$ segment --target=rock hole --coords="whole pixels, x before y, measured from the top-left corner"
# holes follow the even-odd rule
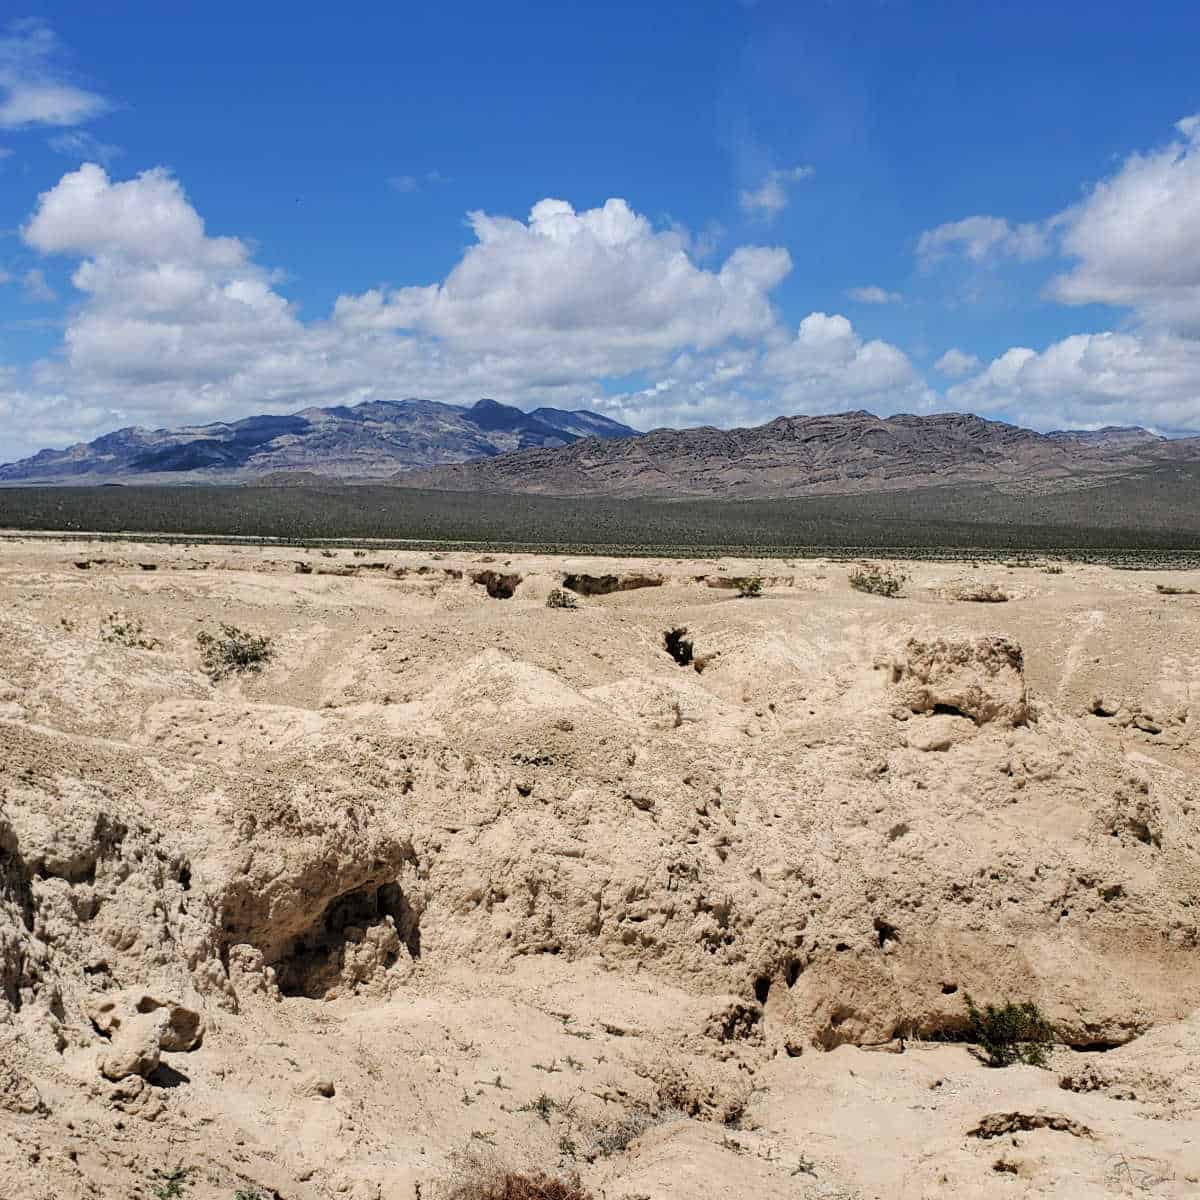
[[[419,916],[396,883],[389,883],[377,887],[368,886],[348,892],[330,902],[316,925],[305,934],[295,939],[289,952],[273,963],[282,995],[321,999],[341,980],[347,946],[367,947],[373,943],[377,967],[386,970],[395,963],[402,944],[414,960],[421,955]]]
[[[958,989],[958,985],[953,983],[943,983],[941,987],[941,993],[944,995],[952,995],[957,993]]]
[[[838,942],[835,946],[835,951],[840,952],[848,951],[850,948],[849,944],[842,942]]]
[[[974,719],[957,706],[941,703],[933,705],[932,712],[935,715],[946,715],[970,719]]]
[[[566,574],[563,580],[563,587],[583,596],[605,595],[615,592],[662,586],[664,579],[660,576],[637,575],[619,576],[609,574],[598,576],[583,574]]]
[[[185,892],[191,890],[191,870],[189,864],[182,864],[178,873],[178,881],[181,887]]]
[[[484,586],[489,596],[494,599],[511,599],[523,578],[518,574],[503,574],[490,570],[473,573],[472,578],[474,583]]]
[[[766,1004],[771,985],[771,981],[769,977],[765,976],[761,976],[754,981],[754,990],[755,998],[761,1006]]]
[[[663,637],[665,649],[679,666],[690,666],[693,661],[693,642],[686,637],[688,631],[686,627],[677,627],[664,631]]]
[[[880,918],[875,918],[873,923],[876,933],[877,943],[880,948],[885,948],[888,942],[900,940],[898,929],[886,921]]]
[[[785,981],[786,985],[789,989],[793,987],[802,971],[802,965],[798,959],[790,959],[786,967],[785,974]]]

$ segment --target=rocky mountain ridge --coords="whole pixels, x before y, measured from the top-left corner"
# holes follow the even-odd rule
[[[723,430],[709,426],[684,430],[662,429],[619,441],[581,440],[561,448],[539,448],[451,466],[411,472],[392,481],[410,487],[573,496],[757,498],[884,491],[947,483],[972,483],[1069,486],[1102,476],[1165,463],[1200,461],[1200,439],[1167,439],[1144,429],[1112,427],[1095,431],[1062,431],[1046,434],[969,414],[900,415],[886,418],[861,411],[828,415],[781,417],[761,426]]]
[[[397,401],[368,401],[352,406],[308,408],[292,414],[252,416],[239,421],[151,430],[132,426],[62,450],[48,450],[0,468],[0,483],[188,482],[249,482],[280,472],[302,472],[341,479],[381,479],[411,468],[435,466],[536,447],[561,447],[584,437],[600,439],[633,436],[636,430],[595,413],[542,407],[530,413],[486,398],[469,407],[412,399]]]

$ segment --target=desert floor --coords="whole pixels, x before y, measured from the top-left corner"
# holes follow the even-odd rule
[[[1155,585],[1200,589],[1200,576],[1098,568],[914,563],[898,599],[852,591],[846,564],[825,560],[696,562],[37,542],[0,543],[0,1196],[5,1200],[104,1198],[432,1200],[499,1166],[577,1175],[597,1199],[1200,1196],[1200,595],[1159,593]],[[968,992],[979,1002],[1035,1000],[1059,1031],[1047,1067],[988,1068],[963,1043]],[[209,679],[197,635],[228,625],[272,640],[263,669]],[[566,574],[592,576],[574,610],[546,606]],[[686,628],[694,660],[680,666],[663,646],[668,630]],[[762,596],[738,599],[730,578],[762,575]],[[987,583],[1009,596],[1001,604],[965,600]]]

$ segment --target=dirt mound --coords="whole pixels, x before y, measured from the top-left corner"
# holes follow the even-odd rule
[[[896,707],[914,713],[942,713],[967,716],[978,725],[995,722],[1012,726],[1024,724],[1029,718],[1022,649],[1002,636],[970,639],[922,641],[910,638],[888,664]]]

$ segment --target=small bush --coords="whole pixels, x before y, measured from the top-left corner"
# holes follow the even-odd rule
[[[450,1192],[450,1200],[593,1200],[592,1194],[585,1189],[577,1176],[555,1177],[540,1171],[522,1172],[507,1170],[496,1170],[491,1172],[481,1172],[457,1184]]]
[[[152,650],[160,648],[162,643],[147,633],[142,624],[137,618],[115,611],[103,618],[100,628],[101,639],[105,642],[119,644],[135,649]]]
[[[738,578],[733,581],[737,591],[738,598],[757,598],[761,596],[764,582],[760,576]]]
[[[1166,595],[1194,595],[1199,594],[1196,589],[1188,588],[1172,585],[1156,584],[1156,590],[1159,594]]]
[[[1046,1048],[1054,1043],[1055,1031],[1033,1002],[1015,1004],[1008,1002],[1001,1008],[988,1004],[982,1012],[975,1006],[971,995],[964,996],[970,1023],[970,1033],[988,1066],[1004,1067],[1018,1063],[1040,1067],[1046,1064]]]
[[[848,578],[851,588],[863,592],[890,598],[898,596],[908,579],[908,575],[889,566],[880,566],[876,564],[867,564],[852,571]]]
[[[577,602],[574,596],[560,588],[554,588],[548,594],[546,606],[550,608],[573,609],[578,607]]]
[[[1060,575],[1064,573],[1064,568],[1058,564],[1047,564],[1042,568],[1042,572],[1049,575]]]
[[[203,668],[212,680],[216,681],[230,674],[259,670],[274,654],[270,637],[254,635],[227,624],[222,624],[219,636],[202,630],[197,635]]]
[[[994,583],[989,582],[976,585],[963,585],[953,591],[955,600],[988,603],[1008,602],[1010,595]]]

